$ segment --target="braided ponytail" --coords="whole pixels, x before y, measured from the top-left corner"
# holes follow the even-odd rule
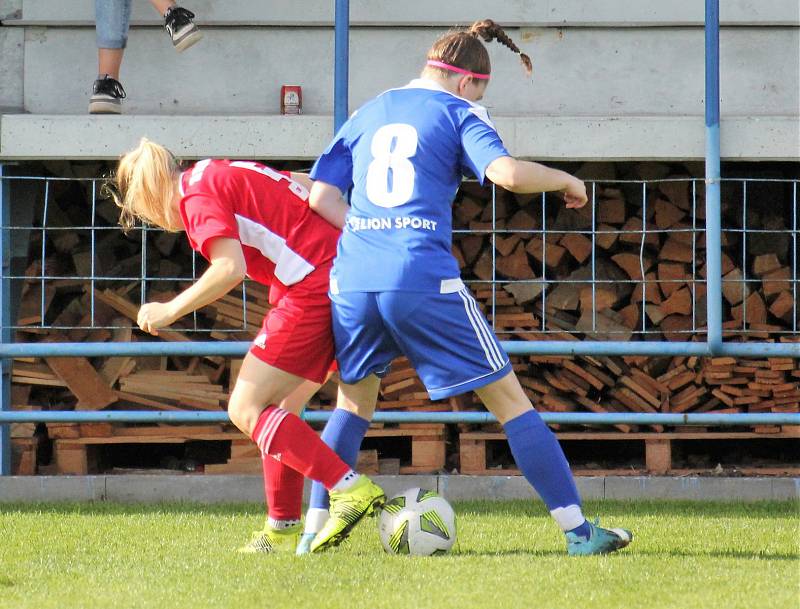
[[[521,51],[500,26],[490,19],[486,19],[473,23],[469,29],[469,33],[477,37],[481,38],[486,42],[490,42],[496,40],[514,52],[520,55],[520,60],[529,77],[532,73],[532,62],[529,56]]]

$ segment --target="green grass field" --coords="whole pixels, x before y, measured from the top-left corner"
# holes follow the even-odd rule
[[[572,558],[565,555],[562,536],[540,506],[519,502],[458,502],[459,543],[449,556],[427,558],[393,557],[383,554],[373,519],[361,525],[347,545],[325,555],[300,557],[236,554],[233,550],[263,523],[262,507],[253,505],[228,506],[83,504],[0,505],[0,608],[62,609],[75,607],[222,608],[449,608],[650,608],[797,609],[800,605],[800,516],[797,503],[762,503],[754,504],[651,502],[587,504],[587,514],[601,514],[608,525],[631,527],[636,536],[633,544],[616,556]]]

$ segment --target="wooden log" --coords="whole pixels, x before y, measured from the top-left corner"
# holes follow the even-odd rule
[[[495,248],[501,256],[508,256],[512,254],[515,248],[522,238],[520,234],[514,234],[508,237],[495,236]]]
[[[591,311],[594,306],[595,310],[600,311],[614,307],[618,299],[617,293],[613,290],[600,287],[596,287],[593,291],[591,287],[585,287],[580,289],[579,295],[580,307],[582,311]]]
[[[691,247],[687,248],[685,243],[682,243],[681,240],[674,235],[670,235],[659,251],[659,259],[677,262],[688,263],[692,262],[693,253]]]
[[[592,250],[592,242],[585,235],[574,233],[564,235],[559,244],[563,246],[578,263],[582,264],[591,256]]]
[[[562,262],[567,250],[559,245],[556,244],[546,243],[538,237],[533,237],[528,243],[525,250],[540,263],[544,260],[545,265],[549,268],[556,269]]]
[[[660,309],[664,316],[668,316],[673,314],[688,315],[692,313],[692,298],[690,290],[684,287],[675,292],[660,305]]]
[[[764,296],[768,297],[786,290],[790,289],[791,285],[791,277],[792,275],[790,267],[782,267],[778,269],[767,273],[762,276],[762,287]]]
[[[617,241],[619,237],[618,229],[609,224],[599,224],[595,236],[595,242],[597,246],[605,250],[611,249]]]
[[[642,267],[646,273],[652,265],[652,260],[647,257],[642,257],[640,261],[640,255],[627,253],[620,253],[611,257],[614,262],[633,280],[642,280]]]
[[[656,227],[660,230],[669,229],[679,222],[686,216],[686,212],[675,205],[664,199],[658,198],[655,203],[655,221]]]
[[[744,320],[749,326],[761,324],[765,324],[767,320],[767,310],[763,300],[758,292],[753,292],[744,303],[731,309],[732,317],[736,320],[740,321]]]
[[[618,198],[606,199],[599,202],[597,209],[597,218],[599,223],[614,224],[624,224],[626,217],[625,200]]]
[[[508,220],[506,226],[507,230],[520,232],[521,231],[533,231],[538,229],[539,225],[536,219],[526,211],[522,209],[520,209]]]
[[[620,232],[619,241],[623,243],[631,244],[639,246],[643,239],[645,244],[651,247],[658,247],[659,243],[659,239],[658,234],[654,232],[656,230],[656,226],[649,222],[645,222],[643,227],[642,218],[633,217],[628,219],[620,230],[625,232]]]
[[[461,200],[456,204],[454,206],[454,214],[463,224],[467,224],[471,221],[480,216],[485,205],[477,199],[469,196],[463,196]]]
[[[659,287],[663,295],[668,298],[672,293],[684,286],[686,281],[689,276],[685,265],[678,263],[659,263],[657,267],[657,276],[659,283]]]
[[[659,191],[673,204],[681,210],[691,211],[690,181],[675,181],[659,182],[658,187]]]
[[[45,360],[54,373],[66,384],[78,400],[77,409],[101,409],[117,401],[118,397],[114,390],[110,389],[103,378],[96,371],[86,358],[76,357],[68,358],[46,358]]]
[[[530,266],[524,243],[519,243],[514,250],[513,255],[496,257],[496,268],[497,272],[506,277],[513,279],[533,279],[536,277]]]
[[[756,256],[756,257],[753,263],[753,273],[760,278],[767,274],[778,270],[782,268],[782,266],[777,256],[773,253],[769,253]]]

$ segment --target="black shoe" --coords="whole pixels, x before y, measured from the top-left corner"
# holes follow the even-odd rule
[[[175,6],[167,10],[164,17],[165,21],[165,28],[170,36],[174,46],[177,51],[182,51],[188,48],[197,42],[202,38],[202,34],[193,21],[195,14],[184,8]]]
[[[105,74],[104,77],[95,81],[93,87],[93,93],[90,99],[89,110],[89,114],[121,114],[121,100],[125,98],[126,94],[121,84],[115,79]]]

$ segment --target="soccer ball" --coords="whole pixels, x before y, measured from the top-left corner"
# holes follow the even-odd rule
[[[378,525],[381,542],[386,552],[390,554],[408,554],[422,556],[447,553],[454,544],[456,537],[456,523],[455,514],[449,503],[434,491],[417,488],[412,488],[394,496],[386,502],[380,515]]]

